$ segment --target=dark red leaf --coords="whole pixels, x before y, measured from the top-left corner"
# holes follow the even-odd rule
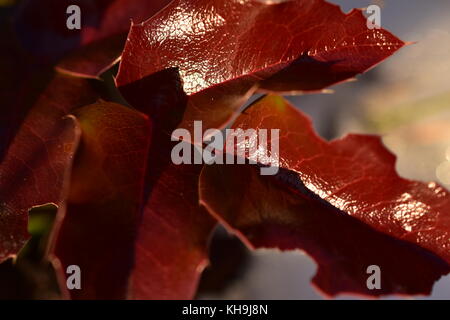
[[[124,299],[127,295],[129,273],[133,265],[134,249],[137,226],[139,222],[147,153],[150,139],[150,125],[147,117],[133,110],[114,103],[101,102],[81,108],[74,112],[82,131],[82,140],[74,162],[67,203],[59,211],[53,237],[51,255],[61,279],[61,287],[66,295],[74,299]],[[82,273],[81,290],[66,290],[66,268],[70,265],[78,265]]]
[[[136,246],[136,259],[131,281],[130,297],[136,299],[190,299],[194,298],[201,273],[208,263],[207,252],[207,245],[214,223],[205,210],[198,205],[198,180],[202,165],[176,165],[170,164],[160,175],[155,183],[147,200]]]
[[[179,74],[182,88],[189,98],[181,127],[190,129],[193,120],[203,120],[204,128],[221,127],[232,118],[251,93],[258,89],[281,91],[307,91],[318,90],[353,77],[380,62],[402,47],[404,43],[386,30],[378,29],[369,30],[361,10],[355,10],[346,15],[337,6],[321,0],[300,0],[269,4],[256,0],[200,0],[190,1],[176,0],[146,22],[132,26],[122,57],[117,82],[122,92],[129,102],[139,109],[145,111],[152,108],[148,95],[155,89],[154,75],[168,69]]]
[[[19,12],[16,17],[16,28],[25,47],[42,59],[52,62],[59,59],[65,54],[74,52],[59,64],[59,69],[79,76],[96,77],[117,61],[123,48],[124,42],[132,20],[137,23],[149,18],[170,2],[169,0],[59,0],[27,0],[22,4]],[[69,30],[65,24],[69,15],[65,12],[70,5],[78,5],[81,10],[81,29]],[[77,53],[72,51],[81,48]]]
[[[46,203],[54,203],[59,205],[64,198],[65,192],[65,183],[78,142],[79,130],[72,117],[66,117],[72,109],[94,101],[98,96],[86,80],[72,78],[61,75],[55,75],[48,86],[38,97],[34,104],[30,105],[32,96],[22,97],[21,87],[13,88],[19,91],[11,91],[11,96],[3,111],[7,116],[2,124],[2,128],[6,129],[14,138],[4,142],[2,146],[4,150],[1,158],[0,169],[0,222],[1,226],[0,241],[0,261],[17,254],[29,236],[27,232],[28,216],[28,210],[34,206]],[[25,113],[25,119],[20,123],[14,111]],[[17,121],[7,122],[9,115]]]
[[[309,120],[279,96],[268,96],[257,102],[244,112],[236,121],[232,128],[250,129],[280,129],[280,171],[275,177],[259,176],[254,165],[234,166],[220,165],[206,166],[201,176],[200,187],[201,201],[213,215],[224,222],[232,232],[236,233],[251,247],[273,247],[283,249],[303,249],[317,261],[319,269],[313,281],[325,293],[331,295],[348,292],[376,295],[397,293],[408,294],[430,294],[433,282],[450,271],[450,193],[435,183],[423,183],[400,178],[395,170],[395,157],[383,146],[378,136],[350,135],[328,143],[315,134]],[[381,269],[382,285],[381,290],[369,290],[366,286],[368,265],[378,265]]]
[[[1,139],[6,156],[0,167],[0,172],[5,173],[5,179],[0,181],[0,198],[5,208],[1,211],[2,220],[9,224],[2,229],[8,232],[2,233],[5,245],[14,244],[14,248],[4,254],[3,259],[18,252],[28,237],[27,230],[27,211],[31,206],[52,202],[61,206],[58,224],[62,228],[52,246],[56,248],[55,256],[61,258],[61,265],[55,262],[64,294],[68,295],[64,281],[65,267],[69,264],[82,265],[83,291],[71,291],[72,298],[122,297],[126,295],[124,283],[133,262],[130,256],[134,251],[127,239],[137,232],[137,227],[121,236],[102,237],[109,231],[99,227],[99,223],[108,222],[103,207],[97,203],[90,203],[91,209],[83,211],[99,218],[87,221],[75,205],[69,202],[66,215],[67,219],[62,221],[66,208],[61,205],[66,198],[67,189],[62,187],[62,173],[57,172],[52,176],[54,166],[48,163],[54,155],[50,153],[48,161],[45,157],[46,145],[50,151],[59,145],[59,140],[53,136],[61,118],[73,112],[74,108],[94,102],[98,98],[89,81],[57,74],[50,85],[42,94],[37,90],[38,102],[34,105],[35,98],[26,87],[18,85],[22,79],[18,76],[16,86],[6,81],[1,94],[7,99],[6,109],[2,114],[2,129],[6,129],[15,140]],[[148,165],[149,176],[146,182],[145,205],[140,235],[136,245],[136,257],[135,268],[130,280],[131,288],[128,296],[136,298],[193,298],[202,269],[207,263],[206,245],[211,231],[214,225],[213,220],[198,204],[197,186],[200,167],[181,168],[172,164],[170,158],[170,133],[179,119],[178,113],[165,106],[158,108],[158,102],[167,103],[171,106],[183,105],[169,100],[181,96],[161,88],[162,99],[155,98],[155,109],[168,113],[158,119],[158,126],[154,127],[155,134]],[[111,241],[117,238],[123,240],[123,244],[129,251],[111,264],[118,266],[108,270],[106,264],[113,259],[110,252],[104,252],[101,260],[98,250],[106,240]],[[34,176],[32,171],[16,172],[11,154],[21,152],[26,160],[36,166],[40,176]],[[95,257],[105,269],[100,276],[96,276],[95,264],[87,264],[86,259],[94,254],[88,249],[73,251],[86,245],[96,250]],[[174,224],[190,227],[180,232],[176,229],[167,230],[167,225],[160,222],[167,218]],[[46,144],[37,137],[28,138],[27,124],[39,132]],[[25,120],[17,119],[12,127],[10,119],[17,117],[17,110],[23,110]],[[117,217],[116,221],[119,225],[126,222],[128,215]],[[6,220],[6,213],[12,213],[18,218],[14,221]],[[92,185],[90,191],[97,195],[96,188],[102,191],[102,186]],[[67,159],[71,161],[74,150],[67,149]],[[157,234],[164,234],[169,240],[161,242]],[[26,183],[32,179],[39,179],[36,185]],[[87,236],[95,231],[97,236],[90,240]],[[22,102],[22,91],[30,93]],[[28,80],[33,86],[40,77]],[[100,170],[91,167],[92,172],[87,178]],[[123,124],[115,123],[110,126],[120,128]],[[71,169],[68,161],[65,170]],[[72,222],[79,230],[71,228]],[[178,177],[173,181],[168,181],[174,176]],[[158,202],[158,209],[152,206]],[[132,136],[129,141],[136,141]],[[139,189],[134,196],[139,196]],[[11,207],[10,202],[18,207]],[[19,203],[17,199],[26,200]],[[160,248],[154,244],[161,243]],[[55,161],[63,162],[56,157]],[[28,180],[23,182],[22,176]]]
[[[208,213],[198,203],[198,180],[202,165],[176,165],[171,162],[171,150],[176,143],[171,141],[171,133],[176,126],[184,110],[178,107],[184,105],[183,101],[173,100],[183,95],[173,89],[178,87],[172,85],[164,87],[165,83],[173,84],[174,79],[171,71],[157,75],[160,80],[157,92],[161,96],[148,96],[153,102],[150,114],[154,122],[146,182],[145,205],[136,246],[136,260],[130,282],[130,297],[136,299],[190,299],[194,297],[201,273],[208,262],[207,257],[207,245],[210,235],[215,223]]]

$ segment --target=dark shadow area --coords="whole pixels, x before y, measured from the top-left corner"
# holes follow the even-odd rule
[[[46,259],[47,246],[57,209],[54,205],[43,205],[31,209],[29,213],[29,221],[28,230],[31,235],[30,239],[20,252],[16,259],[8,259],[0,265],[0,299],[5,299],[9,300],[18,299],[59,299],[59,290],[55,273],[53,267]]]
[[[197,298],[203,295],[216,294],[220,294],[244,276],[250,261],[250,256],[248,250],[242,242],[237,238],[231,235],[221,227],[216,229],[210,242],[209,255],[210,264],[203,273],[200,281],[197,293]]]

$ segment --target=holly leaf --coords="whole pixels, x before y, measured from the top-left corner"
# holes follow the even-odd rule
[[[0,215],[5,224],[2,242],[5,248],[1,260],[18,253],[29,236],[27,232],[27,211],[33,206],[51,202],[60,206],[57,222],[52,238],[50,257],[56,268],[64,296],[78,299],[138,297],[147,298],[189,298],[194,296],[201,271],[207,263],[207,241],[215,222],[198,204],[197,185],[201,166],[183,168],[173,165],[170,159],[170,133],[179,119],[174,109],[162,105],[160,109],[168,114],[155,118],[159,124],[153,127],[154,134],[150,158],[146,160],[138,157],[126,164],[140,167],[140,159],[148,166],[145,194],[137,189],[135,195],[141,201],[144,196],[144,213],[140,210],[138,220],[142,221],[140,229],[136,225],[124,232],[123,225],[131,226],[130,215],[136,215],[132,208],[128,214],[123,207],[116,217],[117,226],[107,219],[114,199],[101,203],[95,201],[79,203],[66,202],[68,196],[72,196],[70,182],[81,175],[70,169],[77,145],[62,144],[66,147],[63,154],[45,153],[61,146],[58,130],[60,121],[80,107],[91,104],[98,99],[97,88],[98,83],[61,74],[41,73],[43,68],[32,63],[25,64],[26,59],[14,59],[21,51],[11,51],[8,44],[2,52],[9,59],[0,59],[1,63],[14,78],[2,78],[3,88],[0,92],[6,107],[0,115],[2,134],[0,138],[0,149],[5,157],[1,163],[0,198],[3,205]],[[83,290],[67,292],[66,279],[66,267],[73,264],[82,266]],[[110,246],[106,248],[104,242],[107,237],[97,237],[107,231],[102,229],[101,222],[110,226],[111,231],[122,228],[118,234],[111,235],[111,239],[123,239],[122,249],[127,252],[121,256],[114,256],[109,249],[120,250]],[[107,155],[98,153],[99,148],[91,146],[87,151],[83,145],[78,153],[75,169],[85,166],[84,172],[90,168],[92,173],[103,172],[96,162],[80,162],[80,154],[87,154],[94,149],[92,159],[96,160]],[[168,97],[178,98],[179,93],[172,95],[172,85],[158,92],[165,98],[155,97],[155,109],[158,102],[170,102],[170,106],[180,106]],[[39,176],[30,170],[22,171],[13,155],[19,151],[27,165],[32,164]],[[152,224],[164,218],[183,228],[183,233],[173,229],[168,230],[165,223]],[[135,137],[123,130],[123,141],[114,140],[116,146],[135,141]],[[96,194],[107,189],[93,183],[89,173],[86,182],[90,181],[90,191]],[[88,111],[83,122],[96,122],[100,127],[106,123],[97,118],[93,119]],[[91,137],[99,131],[83,128],[83,136]],[[110,130],[123,128],[121,121],[110,122]],[[119,180],[125,175],[117,170],[109,170]],[[96,259],[104,270],[98,275],[97,263],[91,263]],[[158,234],[170,239],[163,243],[157,238]],[[133,201],[138,201],[134,197],[123,204],[131,207]],[[108,142],[104,137],[96,142],[101,146]],[[66,170],[54,172],[55,166],[51,161],[57,161],[59,170]],[[132,233],[135,238],[138,230],[142,230],[130,246]],[[93,250],[97,250],[94,258],[87,262],[86,257],[93,257]],[[86,221],[87,217],[83,212],[91,214],[91,221]],[[176,183],[165,179],[176,176]],[[75,122],[78,143],[79,129]],[[136,250],[136,260],[130,258]],[[167,183],[175,185],[168,189]],[[7,215],[16,218],[7,220]],[[31,130],[42,137],[31,134]],[[109,269],[111,264],[118,267]],[[94,234],[92,239],[86,236]],[[102,179],[95,179],[99,184]]]
[[[138,109],[147,112],[152,109],[152,100],[148,99],[160,84],[159,74],[170,71],[180,79],[179,84],[187,96],[186,111],[180,124],[181,128],[192,129],[193,120],[202,120],[205,128],[222,128],[235,117],[236,113],[251,94],[257,90],[285,92],[300,91],[316,91],[351,78],[369,69],[401,48],[405,43],[384,29],[368,29],[366,20],[359,9],[345,15],[337,6],[321,0],[298,0],[268,3],[255,0],[204,0],[190,1],[176,0],[144,23],[132,25],[122,56],[116,83],[127,100]]]
[[[357,293],[375,296],[386,294],[429,294],[435,281],[441,276],[450,272],[450,192],[433,182],[425,183],[403,179],[395,172],[395,157],[383,146],[379,137],[363,135],[351,135],[329,142],[319,138],[313,130],[310,120],[281,97],[268,96],[255,103],[241,115],[233,125],[233,129],[267,129],[279,129],[279,140],[271,140],[267,146],[259,145],[255,152],[263,155],[276,156],[271,152],[274,142],[279,142],[279,172],[273,176],[261,176],[258,165],[221,165],[205,166],[200,179],[200,200],[210,213],[225,224],[231,232],[235,233],[251,248],[278,248],[282,250],[302,249],[318,263],[318,270],[312,282],[324,293],[331,296],[341,293]],[[366,271],[372,265],[380,266],[382,283],[379,290],[370,290],[366,283],[369,276]],[[245,139],[234,144],[240,148],[253,144]],[[258,159],[251,149],[245,154],[248,159]],[[232,149],[228,147],[227,152],[232,153]]]
[[[61,288],[64,295],[73,299],[125,299],[128,291],[128,279],[134,258],[134,247],[137,227],[141,218],[140,214],[147,153],[150,139],[150,123],[146,116],[129,108],[113,103],[99,102],[74,111],[73,113],[80,125],[82,137],[73,167],[67,200],[58,212],[58,217],[53,232],[50,255],[61,280]],[[76,264],[82,272],[81,290],[67,290],[67,267]]]
[[[28,219],[28,210],[35,206],[47,203],[61,204],[65,194],[65,183],[79,139],[79,129],[72,117],[68,116],[72,109],[94,102],[99,97],[96,88],[86,80],[73,78],[54,73],[45,65],[31,58],[21,50],[8,23],[1,23],[1,34],[5,41],[0,42],[0,68],[2,72],[0,79],[0,98],[2,102],[2,111],[0,115],[0,220],[3,230],[0,234],[0,263],[9,257],[15,257],[24,244],[30,237],[27,231]]]
[[[74,0],[60,0],[56,2],[52,0],[43,0],[39,1],[27,0],[21,6],[15,18],[15,26],[23,45],[38,58],[50,63],[56,62],[68,53],[70,54],[59,62],[58,70],[82,77],[96,77],[117,62],[121,52],[132,20],[137,23],[149,18],[170,2],[169,0]],[[74,5],[80,7],[80,16],[81,22],[80,29],[69,29],[66,23],[74,21],[74,11],[67,8]]]
[[[73,157],[79,138],[79,129],[72,117],[68,116],[70,110],[94,101],[97,97],[96,92],[86,80],[72,78],[55,74],[45,90],[39,94],[32,105],[29,96],[24,100],[21,96],[21,87],[17,88],[10,100],[18,104],[5,104],[5,120],[9,119],[8,114],[15,117],[19,116],[13,112],[21,110],[25,114],[23,121],[19,124],[14,121],[2,123],[2,128],[11,133],[12,138],[2,142],[3,153],[0,164],[0,222],[1,226],[0,241],[0,261],[15,256],[29,238],[27,230],[28,220],[28,210],[35,206],[47,203],[61,204],[65,194],[65,188]]]
[[[136,245],[136,258],[130,285],[130,298],[137,299],[194,299],[200,277],[203,270],[208,264],[208,256],[207,247],[210,236],[215,223],[211,216],[198,204],[198,180],[202,165],[179,165],[169,164],[159,175],[158,179],[152,183],[151,191],[146,200],[143,216]]]
[[[152,141],[148,159],[144,198],[144,207],[135,247],[135,263],[130,279],[130,286],[129,297],[135,299],[190,299],[194,298],[201,273],[208,263],[207,252],[207,247],[210,235],[215,225],[214,219],[198,204],[198,181],[202,166],[186,164],[176,165],[171,161],[171,151],[177,142],[171,141],[171,133],[177,126],[184,112],[183,102],[177,99],[184,96],[179,92],[180,86],[173,86],[174,74],[169,71],[159,75],[160,82],[154,82],[158,87],[157,94],[148,97],[152,102],[152,109],[149,115],[154,124],[152,131]]]

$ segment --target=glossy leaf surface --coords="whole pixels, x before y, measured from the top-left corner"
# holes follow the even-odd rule
[[[251,166],[206,166],[201,178],[201,201],[213,215],[225,222],[233,232],[237,233],[252,247],[272,247],[284,249],[303,249],[315,259],[320,268],[313,281],[321,290],[330,295],[345,292],[352,292],[376,295],[391,293],[418,294],[429,293],[433,284],[440,276],[449,272],[450,215],[450,194],[436,183],[425,184],[400,178],[395,171],[395,158],[382,144],[379,138],[374,136],[350,135],[338,140],[327,142],[316,135],[308,118],[291,106],[288,102],[277,96],[267,96],[257,102],[243,113],[234,124],[232,128],[251,129],[280,129],[280,172],[274,177],[263,177]],[[368,278],[366,268],[371,265],[380,265],[383,277],[382,290],[369,291],[364,280]],[[233,194],[238,190],[239,197],[230,197],[231,189]],[[415,278],[421,273],[420,282]]]

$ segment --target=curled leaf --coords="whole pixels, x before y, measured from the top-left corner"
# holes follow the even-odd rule
[[[395,170],[395,158],[382,144],[379,138],[374,136],[352,135],[329,142],[323,140],[315,134],[309,120],[279,96],[267,96],[254,104],[241,115],[233,125],[234,129],[280,129],[279,152],[280,170],[277,175],[269,177],[258,176],[257,165],[234,166],[220,165],[206,166],[200,178],[200,199],[213,215],[222,221],[252,247],[263,247],[304,250],[316,260],[319,268],[313,282],[325,293],[329,295],[346,292],[360,293],[370,295],[393,294],[429,294],[433,283],[442,275],[450,271],[449,247],[450,243],[450,193],[435,183],[428,184],[404,179],[398,176]],[[382,285],[380,290],[371,290],[366,286],[367,268],[371,265],[379,265],[382,273]],[[240,197],[230,196],[231,191]]]
[[[61,75],[55,75],[45,90],[37,95],[37,99],[33,102],[31,98],[21,99],[20,90],[12,101],[19,101],[19,104],[6,104],[5,115],[19,116],[12,111],[22,108],[25,115],[22,122],[8,121],[3,128],[10,131],[12,138],[3,144],[4,152],[0,164],[0,222],[1,226],[0,239],[0,261],[17,254],[29,237],[27,230],[28,220],[28,210],[35,206],[47,203],[61,204],[65,196],[66,183],[75,151],[78,145],[79,129],[73,118],[67,116],[72,109],[94,101],[97,96],[96,92],[86,80],[72,78]]]
[[[147,154],[150,136],[150,125],[146,116],[116,103],[99,102],[74,111],[74,115],[80,124],[82,135],[81,143],[74,162],[67,201],[59,210],[53,236],[50,254],[61,279],[62,292],[74,299],[122,299],[126,297],[128,288],[128,278],[133,262],[134,254],[133,250],[137,226],[140,220],[140,212]],[[66,281],[66,268],[71,265],[77,265],[82,273],[81,290],[67,290]]]
[[[403,46],[403,42],[384,29],[368,29],[366,21],[360,9],[344,14],[337,6],[321,0],[297,0],[271,3],[255,0],[200,0],[192,1],[176,0],[144,23],[132,25],[122,57],[117,82],[120,89],[130,103],[144,112],[152,106],[148,97],[155,87],[155,75],[169,69],[178,74],[183,91],[188,96],[186,112],[179,127],[191,129],[193,120],[203,120],[205,128],[220,128],[233,118],[246,100],[255,90],[274,91],[315,91],[345,80],[365,71],[391,55]]]
[[[201,273],[208,262],[207,253],[207,245],[216,221],[198,204],[198,181],[202,166],[186,164],[176,165],[171,161],[171,151],[176,142],[171,141],[171,133],[177,125],[184,110],[178,107],[185,104],[175,99],[181,96],[177,91],[172,90],[178,86],[164,86],[165,80],[172,79],[173,74],[169,72],[160,75],[158,95],[149,96],[152,100],[152,110],[148,113],[154,124],[152,132],[152,141],[148,159],[148,170],[145,184],[144,207],[135,248],[136,252],[135,264],[130,279],[130,288],[129,297],[135,299],[190,299],[194,298]]]

